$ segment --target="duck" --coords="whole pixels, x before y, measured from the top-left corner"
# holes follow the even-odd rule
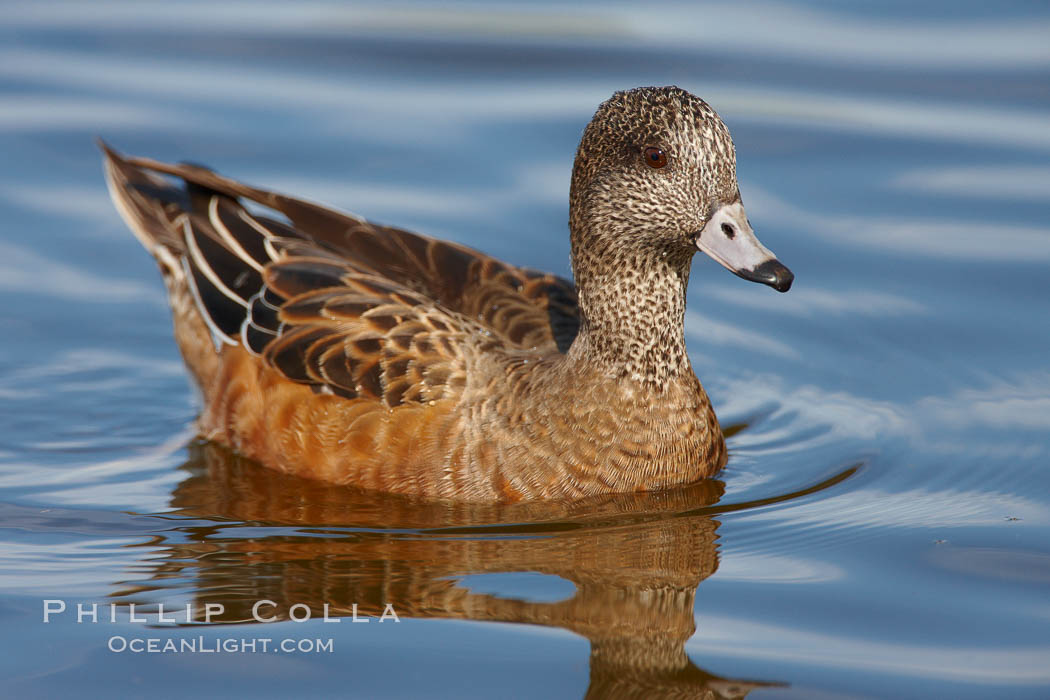
[[[737,181],[735,148],[729,130],[708,102],[676,86],[619,91],[600,105],[583,132],[573,167],[568,200],[572,280],[506,263],[458,243],[438,240],[224,177],[204,166],[125,156],[101,141],[107,185],[119,214],[159,266],[171,306],[176,344],[200,392],[199,434],[269,468],[325,482],[431,500],[482,502],[571,501],[606,495],[671,490],[714,476],[727,464],[725,440],[711,402],[691,366],[683,332],[687,288],[693,256],[700,250],[739,277],[787,292],[794,276],[756,237],[744,210]]]

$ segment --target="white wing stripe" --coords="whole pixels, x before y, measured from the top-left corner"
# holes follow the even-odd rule
[[[229,298],[247,309],[249,305],[246,301],[231,290],[222,282],[207,262],[197,245],[190,221],[187,219],[184,226],[184,238],[187,246],[187,250],[192,258],[195,265],[219,291]]]
[[[264,246],[270,255],[272,260],[278,260],[279,256],[276,250],[272,245],[272,241],[279,237],[273,232],[260,223],[245,210],[241,210],[239,213],[240,218],[260,233],[264,238]]]
[[[209,218],[214,228],[230,250],[236,254],[245,262],[260,272],[264,269],[257,261],[252,258],[223,223],[218,212],[219,196],[213,195],[210,200],[208,208]]]
[[[236,345],[236,340],[227,335],[216,326],[207,311],[201,299],[194,277],[190,268],[188,259],[184,256],[181,260],[185,277],[189,288],[200,315],[205,322],[210,331],[216,352],[218,352],[223,344]]]

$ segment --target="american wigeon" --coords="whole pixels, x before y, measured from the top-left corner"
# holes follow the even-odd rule
[[[572,175],[569,224],[575,281],[512,266],[458,244],[439,241],[230,180],[200,166],[124,157],[105,146],[107,176],[113,199],[127,223],[159,263],[170,297],[178,345],[203,394],[200,433],[272,468],[322,480],[427,497],[483,501],[569,499],[603,493],[656,490],[691,483],[716,473],[726,462],[725,442],[713,409],[689,362],[682,328],[692,255],[699,249],[738,275],[787,292],[794,276],[756,239],[743,209],[736,180],[734,147],[727,128],[709,104],[679,88],[669,87],[622,91],[601,105],[583,134]]]

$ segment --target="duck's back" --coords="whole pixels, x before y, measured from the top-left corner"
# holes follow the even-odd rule
[[[379,225],[303,201],[236,183],[199,166],[126,158],[106,148],[106,171],[112,195],[128,224],[159,263],[168,286],[180,348],[203,393],[204,406],[200,420],[202,433],[280,470],[372,488],[437,496],[507,498],[494,475],[448,474],[464,414],[458,407],[469,384],[476,390],[505,381],[494,358],[525,353],[539,358],[564,352],[577,332],[579,323],[573,285],[565,279],[512,267],[462,246]],[[157,173],[183,179],[179,185]]]

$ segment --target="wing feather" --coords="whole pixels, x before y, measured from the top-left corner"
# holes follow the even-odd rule
[[[558,277],[512,267],[458,244],[434,240],[300,200],[238,183],[197,165],[164,163],[142,158],[126,158],[105,147],[111,189],[120,209],[146,245],[163,263],[164,255],[179,260],[196,305],[217,342],[242,345],[292,381],[310,384],[320,392],[379,400],[390,406],[437,400],[464,385],[464,349],[482,335],[495,347],[552,352],[566,349],[580,325],[573,284]],[[185,180],[185,189],[178,188],[157,173]]]

